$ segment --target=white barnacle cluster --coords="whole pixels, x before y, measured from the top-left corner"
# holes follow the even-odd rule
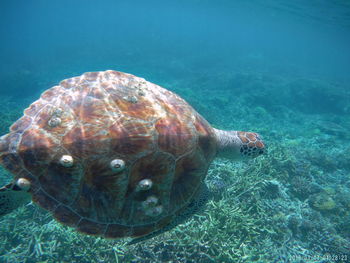
[[[141,96],[145,96],[146,94],[144,90],[139,89],[138,91],[138,95]]]
[[[59,107],[55,108],[52,115],[57,116],[61,116],[63,113],[63,109]]]
[[[157,197],[152,195],[152,196],[147,197],[145,201],[142,202],[142,207],[145,212],[145,214],[152,217],[160,215],[163,211],[163,208],[160,204],[159,206],[159,201]]]
[[[60,125],[62,121],[61,118],[62,113],[63,115],[63,110],[60,108],[55,108],[52,113],[51,116],[51,117],[48,122],[48,125],[53,128],[58,126]]]
[[[145,96],[146,94],[144,88],[147,84],[146,80],[141,78],[140,79],[134,86],[134,87],[137,91],[137,94],[140,96]]]
[[[48,125],[51,127],[55,127],[61,124],[61,119],[58,117],[53,117],[48,121]]]
[[[142,209],[148,217],[149,216],[154,217],[160,215],[163,211],[163,206],[159,204],[159,200],[155,195],[151,195],[146,198],[146,200],[142,201],[141,204]],[[137,192],[150,190],[152,188],[153,184],[152,180],[147,178],[138,182],[136,189]]]
[[[128,102],[133,103],[137,103],[138,101],[137,97],[135,96],[124,96],[123,99]]]

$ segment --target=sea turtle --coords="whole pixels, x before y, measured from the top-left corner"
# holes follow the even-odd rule
[[[201,205],[201,200],[205,200],[204,180],[210,163],[217,155],[232,159],[253,158],[265,153],[265,145],[257,133],[236,131],[224,131],[213,128],[207,121],[179,96],[161,87],[130,74],[109,70],[101,72],[92,72],[64,80],[41,95],[40,99],[31,104],[24,112],[24,116],[12,125],[9,133],[0,138],[0,164],[14,175],[13,181],[0,189],[0,215],[4,215],[31,200],[50,212],[60,222],[86,234],[102,236],[107,238],[140,237],[148,237],[180,222],[179,218],[193,213],[195,207]]]

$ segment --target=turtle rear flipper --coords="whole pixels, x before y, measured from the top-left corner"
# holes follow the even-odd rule
[[[31,197],[28,191],[22,189],[14,183],[10,183],[0,188],[0,217],[5,215],[22,206],[29,203],[31,201]]]

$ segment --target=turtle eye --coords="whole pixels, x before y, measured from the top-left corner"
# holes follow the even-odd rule
[[[112,171],[117,172],[119,172],[125,169],[125,162],[121,159],[115,159],[111,161],[110,166],[112,170]]]

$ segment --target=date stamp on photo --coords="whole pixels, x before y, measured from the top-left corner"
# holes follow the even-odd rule
[[[322,255],[297,255],[291,256],[291,260],[300,261],[300,260],[312,262],[313,261],[317,262],[323,260],[327,260],[341,262],[348,262],[348,261],[350,258],[347,254],[326,254]]]

